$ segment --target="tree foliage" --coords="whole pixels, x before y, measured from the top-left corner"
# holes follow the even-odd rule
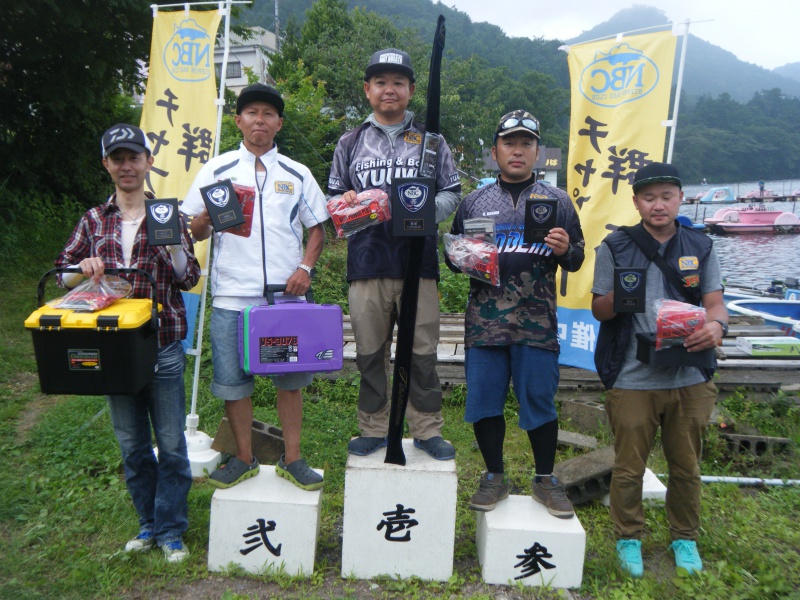
[[[35,2],[14,2],[5,4],[0,22],[0,107],[0,175],[7,185],[24,188],[32,182],[56,195],[98,194],[105,181],[99,159],[99,138],[108,126],[133,114],[120,98],[122,92],[130,92],[142,82],[139,63],[148,53],[152,18],[148,5],[137,0],[39,0]]]
[[[756,93],[749,102],[742,104],[734,100],[727,94],[722,94],[716,98],[702,97],[694,103],[683,101],[676,136],[674,162],[687,181],[700,181],[703,177],[716,182],[733,182],[748,179],[779,179],[797,177],[800,172],[800,98],[785,97],[778,88]]]
[[[324,109],[340,120],[339,134],[359,124],[372,111],[363,93],[363,75],[371,53],[383,48],[398,47],[411,55],[416,77],[416,90],[409,106],[419,123],[425,120],[432,26],[428,36],[410,29],[400,30],[387,18],[360,8],[349,10],[347,0],[319,0],[308,10],[302,28],[291,22],[287,25],[287,34],[280,52],[271,56],[270,74],[278,81],[282,90],[290,95],[297,92],[299,83],[307,78],[315,85],[324,84],[327,95]],[[442,69],[442,130],[464,172],[480,177],[483,167],[483,151],[489,147],[499,116],[511,110],[525,106],[541,117],[546,142],[566,149],[568,116],[568,98],[566,90],[558,86],[553,76],[528,70],[522,78],[514,79],[507,67],[492,67],[481,57],[460,58],[449,50],[449,34]],[[326,150],[320,150],[326,161],[331,160]]]

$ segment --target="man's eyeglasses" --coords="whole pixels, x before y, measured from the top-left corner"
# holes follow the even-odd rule
[[[498,132],[504,131],[520,125],[538,134],[539,123],[534,119],[525,118],[521,119],[513,117],[507,119],[502,123],[500,125]]]

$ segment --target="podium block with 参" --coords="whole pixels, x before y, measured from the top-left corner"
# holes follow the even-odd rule
[[[569,519],[562,519],[550,515],[545,507],[528,496],[510,495],[507,499],[499,502],[494,510],[477,514],[476,544],[484,581],[491,584],[513,585],[519,582],[526,586],[546,586],[565,588],[580,587],[581,583],[586,543],[585,531],[576,516]]]
[[[421,579],[445,581],[451,577],[453,570],[457,484],[455,460],[437,461],[413,446],[412,440],[404,439],[403,448],[407,462],[405,466],[384,463],[385,453],[382,449],[367,457],[349,456],[346,469],[344,501],[342,576],[366,579],[381,575],[404,578],[415,576]]]
[[[314,568],[314,558],[319,529],[321,490],[313,491],[301,490],[287,480],[277,476],[274,466],[261,465],[259,474],[230,488],[215,490],[211,500],[208,564],[209,571],[225,570],[232,563],[253,574],[282,569],[289,575],[310,575]]]

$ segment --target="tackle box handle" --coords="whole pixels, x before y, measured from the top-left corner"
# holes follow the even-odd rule
[[[277,292],[284,292],[286,288],[286,284],[268,284],[266,287],[266,297],[268,305],[274,305],[275,301],[274,294]],[[310,286],[305,295],[306,302],[314,304],[313,291]]]
[[[157,328],[158,324],[158,319],[157,288],[155,280],[151,274],[144,270],[136,268],[104,268],[104,274],[110,274],[129,273],[140,274],[146,277],[151,285],[152,316],[151,321],[152,327]],[[37,306],[41,308],[44,304],[44,293],[46,282],[52,275],[63,273],[83,273],[79,266],[70,267],[54,268],[45,273],[41,278],[38,285],[37,296]]]

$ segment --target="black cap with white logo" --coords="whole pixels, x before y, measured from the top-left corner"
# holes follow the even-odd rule
[[[379,50],[372,55],[365,71],[364,80],[367,81],[373,76],[380,73],[390,71],[398,72],[409,77],[411,83],[415,82],[414,72],[409,54],[401,50],[390,48],[389,49]]]
[[[115,150],[119,148],[126,148],[138,153],[146,152],[148,155],[152,153],[152,149],[148,139],[143,130],[138,127],[129,124],[121,123],[110,128],[103,134],[101,142],[102,157],[106,158]]]

